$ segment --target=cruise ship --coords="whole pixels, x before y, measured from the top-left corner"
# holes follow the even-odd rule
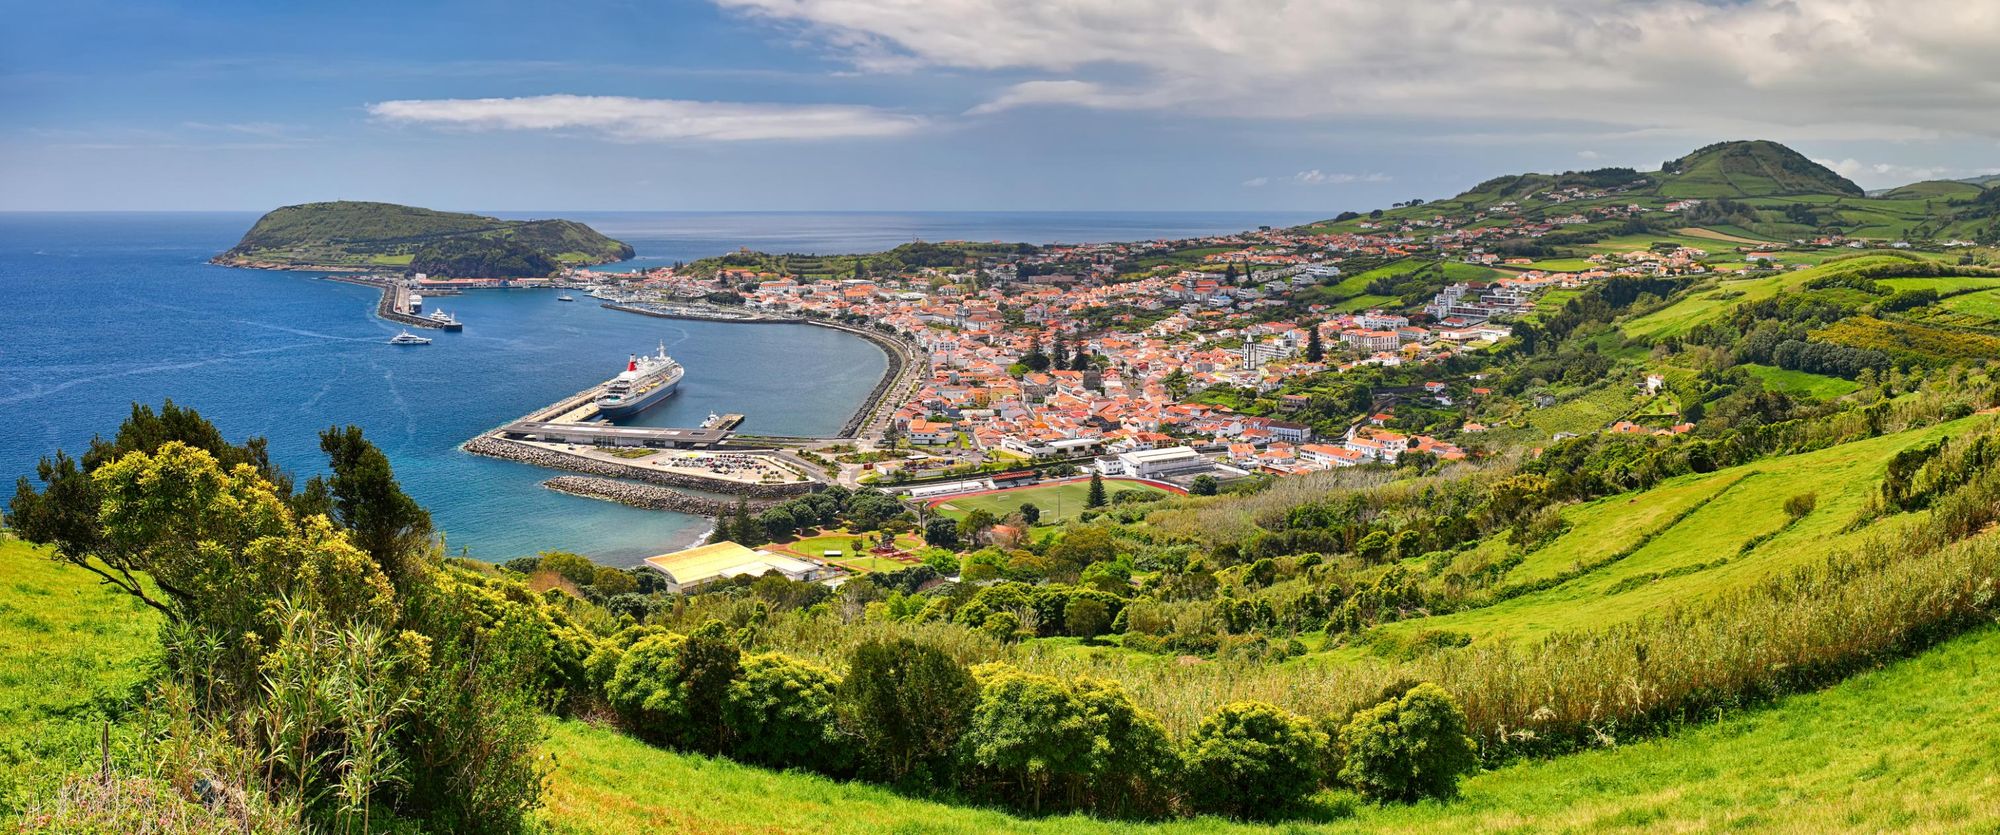
[[[663,343],[655,356],[632,355],[625,370],[607,382],[602,393],[594,401],[600,413],[609,420],[633,416],[663,401],[676,391],[684,375],[684,367],[666,354]]]

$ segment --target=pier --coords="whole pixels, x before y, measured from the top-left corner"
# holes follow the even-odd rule
[[[363,276],[330,274],[323,277],[327,280],[378,288],[382,292],[375,315],[385,320],[412,327],[435,329],[455,332],[463,330],[463,325],[455,321],[444,322],[411,313],[409,295],[416,291],[400,282],[375,276]]]

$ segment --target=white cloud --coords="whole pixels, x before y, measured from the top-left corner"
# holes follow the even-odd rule
[[[1324,172],[1319,169],[1309,169],[1295,174],[1293,178],[1296,182],[1307,185],[1335,185],[1357,183],[1379,183],[1391,181],[1391,177],[1381,173],[1371,173],[1361,174]]]
[[[1594,150],[1585,149],[1577,152],[1577,156],[1582,159],[1589,160],[1596,160],[1600,158],[1601,154]]]
[[[1249,188],[1256,188],[1265,186],[1270,182],[1270,178],[1261,176],[1242,181],[1241,186]]]
[[[535,97],[385,101],[368,105],[369,114],[384,121],[469,130],[577,130],[621,142],[786,140],[885,137],[908,134],[925,126],[924,118],[858,105],[737,103],[603,96],[547,95]]]
[[[1839,174],[1865,186],[1875,187],[1906,184],[1920,181],[1969,176],[1974,173],[1940,166],[1911,166],[1887,163],[1865,163],[1852,157],[1838,160],[1828,159],[1817,159],[1813,160]]]
[[[1499,119],[1540,130],[1552,119],[1564,128],[1593,126],[1793,139],[1901,140],[1949,135],[2000,136],[2000,52],[1990,42],[2000,25],[2000,4],[1941,0],[1425,0],[1231,0],[714,0],[750,17],[800,28],[867,71],[946,68],[1006,74],[1009,85],[972,111],[984,113],[1031,105],[1120,109],[1149,108],[1223,117],[1302,118],[1446,118],[1487,131]]]

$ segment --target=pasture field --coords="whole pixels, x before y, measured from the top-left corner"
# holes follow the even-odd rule
[[[1637,403],[1638,390],[1618,385],[1607,385],[1582,396],[1544,408],[1531,409],[1523,414],[1523,422],[1544,441],[1557,433],[1583,434],[1601,429],[1630,412]]]
[[[1940,301],[1937,306],[1952,312],[1989,321],[2000,321],[2000,289],[1984,290],[1949,297]]]
[[[986,510],[998,519],[1017,511],[1023,503],[1033,503],[1041,512],[1040,523],[1045,525],[1076,517],[1084,510],[1088,492],[1088,479],[1079,479],[1055,484],[1044,484],[995,492],[945,499],[933,505],[937,510],[953,518],[963,518],[974,510]],[[1123,490],[1138,490],[1147,494],[1171,495],[1171,491],[1148,483],[1108,477],[1105,481],[1107,497],[1114,497]]]
[[[1739,589],[1873,535],[1894,538],[1914,515],[1891,516],[1855,531],[1850,525],[1877,491],[1889,459],[1900,450],[1986,425],[1993,417],[1979,414],[1941,425],[1670,480],[1647,491],[1611,497],[1565,511],[1566,531],[1551,543],[1528,555],[1502,579],[1502,586],[1547,586],[1489,606],[1440,616],[1405,620],[1377,627],[1384,635],[1403,636],[1428,629],[1455,630],[1479,640],[1529,640],[1558,630],[1602,627],[1722,591]],[[1786,500],[1808,491],[1816,497],[1814,510],[1794,522],[1782,510]]]
[[[1744,364],[1739,367],[1761,380],[1768,389],[1794,396],[1805,396],[1817,399],[1830,399],[1839,397],[1857,390],[1860,386],[1856,382],[1842,378],[1757,364]]]
[[[1757,277],[1721,280],[1712,288],[1689,294],[1667,307],[1627,321],[1622,328],[1626,335],[1637,338],[1654,338],[1680,334],[1700,324],[1722,317],[1739,305],[1772,297],[1783,291],[1799,289],[1815,279],[1854,271],[1909,263],[1911,259],[1897,255],[1868,254],[1830,262],[1808,268]],[[1898,281],[1906,279],[1876,279],[1880,281]]]

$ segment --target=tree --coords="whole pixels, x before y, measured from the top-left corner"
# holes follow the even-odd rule
[[[1317,324],[1308,324],[1307,329],[1308,333],[1306,349],[1306,358],[1309,362],[1318,363],[1324,359],[1325,353],[1320,330]]]
[[[731,684],[724,713],[734,738],[731,753],[737,758],[775,768],[802,767],[839,777],[852,766],[850,749],[840,737],[834,710],[834,692],[838,682],[829,670],[782,654],[768,653],[743,657],[740,676]]]
[[[686,636],[667,634],[643,638],[625,652],[606,688],[608,700],[641,734],[658,741],[708,753],[718,753],[724,749],[728,730],[722,710],[740,667],[740,651],[726,639],[721,623],[711,620]]]
[[[1037,524],[1041,518],[1041,511],[1039,507],[1032,503],[1024,503],[1019,506],[1018,510],[1024,522],[1029,525]]]
[[[403,492],[395,479],[388,458],[363,437],[360,427],[350,425],[344,429],[329,428],[320,434],[321,447],[329,459],[333,475],[326,483],[336,519],[347,529],[357,545],[372,556],[391,580],[401,587],[411,582],[415,556],[428,542],[432,531],[430,515],[412,498]]]
[[[1106,491],[1101,472],[1094,471],[1090,477],[1086,501],[1086,508],[1096,508],[1103,507],[1107,502]]]
[[[1194,478],[1189,489],[1190,494],[1200,496],[1209,496],[1216,495],[1219,489],[1219,483],[1213,475],[1202,474]]]
[[[1084,704],[1057,678],[1004,669],[988,677],[963,742],[967,761],[979,782],[994,793],[1026,801],[1030,809],[1040,812],[1051,793],[1063,806],[1074,808],[1097,765],[1100,728],[1091,719]]]
[[[1111,623],[1111,617],[1108,606],[1100,600],[1083,596],[1077,596],[1069,599],[1064,608],[1064,626],[1070,635],[1087,639],[1094,638],[1108,631]]]
[[[570,552],[550,550],[541,552],[537,569],[558,574],[573,583],[580,586],[593,584],[598,567],[587,558]]]
[[[1042,372],[1048,370],[1050,363],[1050,359],[1044,352],[1038,337],[1030,343],[1029,350],[1020,357],[1019,363],[1034,372]]]
[[[958,532],[959,526],[957,521],[939,514],[926,521],[924,532],[924,539],[928,545],[943,548],[955,548],[959,542]]]
[[[836,693],[836,710],[842,733],[857,741],[867,772],[890,783],[941,785],[951,764],[951,755],[970,720],[979,695],[977,685],[967,668],[938,648],[903,638],[892,641],[869,640],[857,645],[850,655],[847,673]]]
[[[1342,766],[1338,775],[1367,797],[1407,803],[1426,798],[1448,798],[1456,795],[1459,778],[1479,768],[1475,743],[1467,736],[1465,714],[1447,692],[1433,683],[1423,683],[1402,695],[1358,712],[1340,731]]]
[[[1195,809],[1244,819],[1271,816],[1294,809],[1319,787],[1319,768],[1329,739],[1305,719],[1268,703],[1236,702],[1224,706],[1203,720],[1185,744],[1186,786]]]
[[[757,526],[751,531],[753,538],[739,544],[749,545],[760,537],[763,541],[774,541],[787,538],[800,527],[800,521],[782,505],[765,510],[756,517]]]
[[[990,511],[980,508],[969,512],[958,523],[958,536],[965,541],[976,543],[978,536],[999,522]]]
[[[27,477],[20,478],[11,508],[13,529],[28,541],[53,547],[55,559],[89,570],[106,582],[174,620],[181,621],[187,594],[155,576],[156,596],[138,576],[149,569],[138,562],[146,555],[125,553],[106,547],[99,518],[104,495],[92,475],[99,469],[134,453],[154,454],[172,441],[208,454],[222,471],[233,473],[238,465],[250,466],[281,500],[290,492],[291,478],[270,464],[265,439],[252,437],[240,446],[229,444],[217,429],[192,409],[183,409],[167,399],[158,412],[136,402],[111,442],[96,437],[80,460],[58,450],[38,463],[36,476],[43,486],[39,491]]]

